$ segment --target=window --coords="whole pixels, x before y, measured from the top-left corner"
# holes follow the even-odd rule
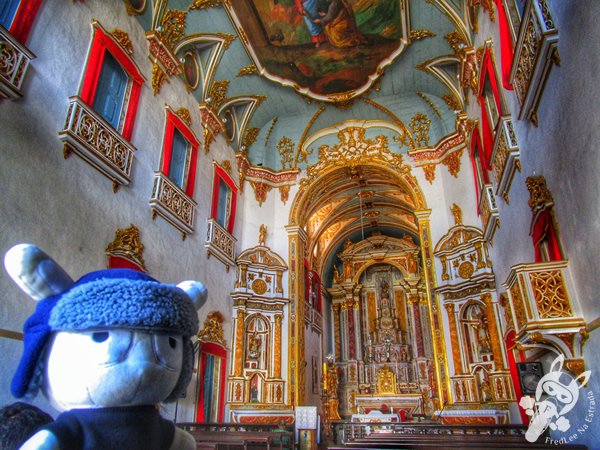
[[[482,145],[485,158],[485,165],[491,168],[491,163],[490,159],[494,144],[494,138],[495,128],[498,122],[498,118],[504,114],[504,109],[501,94],[499,90],[498,79],[492,54],[491,46],[491,42],[486,42],[485,51],[483,56],[481,73],[479,83],[480,89],[478,97],[481,107]]]
[[[479,129],[477,126],[473,131],[471,137],[471,160],[473,167],[474,178],[477,197],[477,204],[480,205],[480,199],[483,194],[484,186],[489,183],[488,171],[484,162],[483,151],[481,144]]]
[[[127,74],[111,54],[107,53],[104,59],[104,63],[102,67],[94,100],[93,107],[113,128],[118,129],[128,80]]]
[[[161,171],[189,197],[192,198],[194,191],[196,166],[197,152],[199,143],[195,136],[189,127],[171,108],[167,108],[167,119],[163,152],[163,157],[161,165]]]
[[[94,22],[95,32],[85,71],[81,92],[81,100],[89,105],[117,131],[128,141],[131,137],[135,121],[143,77],[128,53],[115,41],[111,35],[104,31],[98,23]]]
[[[21,44],[25,45],[28,38],[35,18],[39,9],[42,0],[3,0],[0,4],[0,25],[4,26]]]
[[[211,217],[223,228],[229,233],[233,233],[235,218],[237,188],[231,176],[219,165],[214,162],[214,176],[213,193]]]

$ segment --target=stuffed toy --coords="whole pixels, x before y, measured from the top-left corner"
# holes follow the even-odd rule
[[[184,395],[193,371],[193,349],[191,339],[198,331],[197,311],[206,301],[206,289],[201,282],[188,281],[175,285],[161,283],[143,273],[127,269],[108,269],[89,273],[74,282],[62,268],[39,248],[29,244],[20,244],[10,249],[5,256],[5,266],[10,276],[24,292],[38,302],[36,309],[24,324],[24,351],[11,386],[14,397],[35,396],[40,390],[61,413],[53,423],[45,426],[25,443],[21,449],[157,449],[196,449],[194,437],[159,415],[157,405],[162,402],[171,402]]]

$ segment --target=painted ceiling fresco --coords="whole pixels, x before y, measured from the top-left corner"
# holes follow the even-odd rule
[[[285,85],[291,85],[297,90],[315,99],[335,102],[341,98],[351,98],[368,90],[381,74],[384,67],[391,64],[405,48],[408,42],[409,25],[405,2],[398,0],[245,0],[231,3],[231,15],[239,31],[243,30],[248,41],[246,48],[256,65],[264,76]]]

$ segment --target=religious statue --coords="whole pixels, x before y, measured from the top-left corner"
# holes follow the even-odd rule
[[[344,281],[337,267],[337,266],[334,265],[333,269],[334,273],[334,283],[336,284],[340,284]]]
[[[454,217],[455,223],[455,225],[462,225],[462,211],[460,207],[455,203],[454,202],[451,208],[451,211]]]
[[[261,338],[254,333],[254,334],[250,335],[249,338],[248,354],[250,359],[258,359],[260,354],[261,340]]]
[[[267,227],[265,224],[261,224],[259,228],[259,237],[258,241],[259,245],[264,246],[265,244],[266,235],[267,231]]]
[[[481,312],[478,318],[478,322],[476,326],[476,334],[478,346],[480,352],[491,352],[491,345],[488,327],[487,319],[484,312]]]

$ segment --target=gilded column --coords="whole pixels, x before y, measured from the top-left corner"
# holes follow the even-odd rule
[[[337,303],[332,305],[333,311],[334,333],[335,359],[335,360],[339,361],[341,357],[341,348],[340,325],[340,305],[341,304]]]
[[[282,319],[283,316],[280,313],[275,316],[275,337],[274,360],[274,371],[273,376],[277,379],[281,378],[281,349]]]
[[[353,301],[351,300],[345,304],[346,308],[347,315],[348,321],[348,349],[349,359],[356,359],[355,331],[354,310],[353,305]]]
[[[235,355],[234,376],[238,377],[242,377],[243,365],[243,356],[244,328],[245,310],[239,309],[237,311],[236,325],[235,348]]]
[[[439,308],[440,308],[439,301],[435,293],[436,284],[435,267],[433,259],[433,246],[431,242],[429,218],[431,211],[423,209],[415,211],[415,215],[418,223],[421,246],[421,253],[424,266],[423,269],[431,329],[433,348],[435,357],[434,361],[436,373],[439,408],[442,403],[450,400],[450,382],[447,367],[446,348]]]
[[[240,267],[240,287],[245,288],[247,287],[247,270],[248,266],[249,265],[241,263],[239,267]]]
[[[289,293],[290,307],[289,350],[288,354],[290,374],[289,391],[290,402],[292,406],[300,406],[305,404],[306,372],[305,355],[304,351],[305,343],[305,311],[304,307],[305,285],[304,281],[305,277],[304,259],[305,255],[306,234],[302,227],[295,225],[286,226],[289,239]]]
[[[462,358],[461,354],[459,341],[458,336],[458,331],[455,314],[455,305],[451,303],[444,304],[448,314],[449,325],[450,331],[450,337],[452,349],[452,354],[454,362],[455,375],[459,375],[463,373],[462,366]]]
[[[481,299],[485,302],[486,308],[486,316],[491,343],[493,356],[496,370],[500,370],[504,369],[504,364],[500,341],[496,319],[496,315],[494,311],[494,305],[492,302],[492,297],[490,293],[481,293]]]

